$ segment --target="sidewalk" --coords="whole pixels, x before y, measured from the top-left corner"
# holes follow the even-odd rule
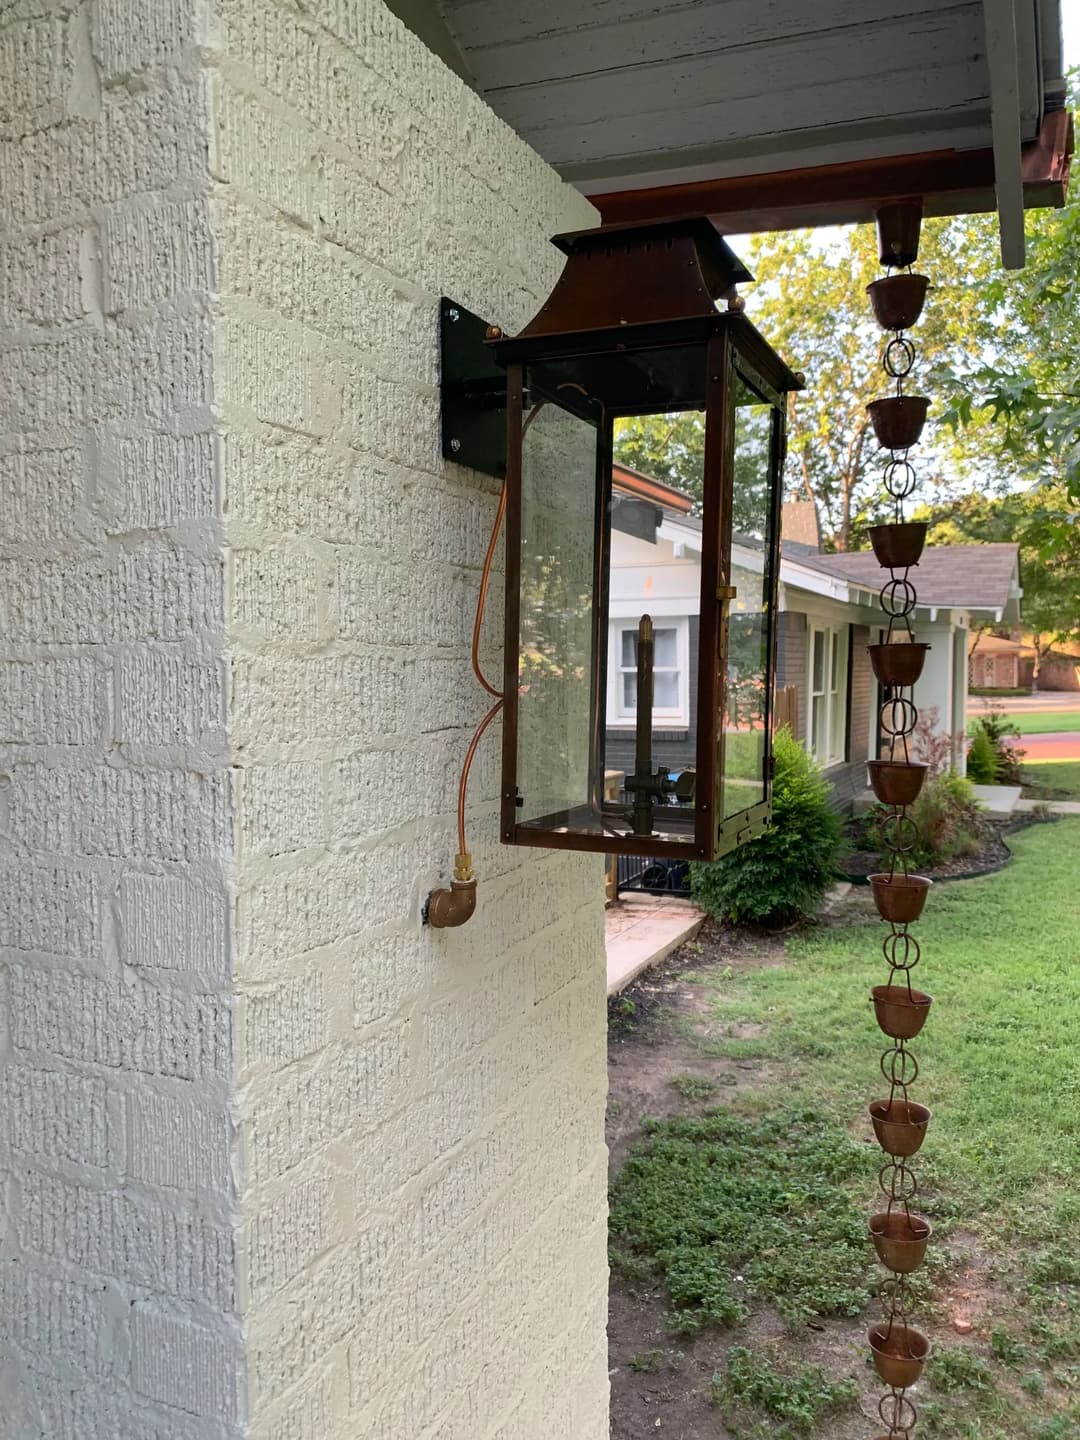
[[[644,893],[625,893],[605,912],[605,934],[607,958],[607,992],[610,997],[625,988],[646,969],[664,958],[680,945],[696,935],[704,922],[704,915],[688,900],[670,896]]]

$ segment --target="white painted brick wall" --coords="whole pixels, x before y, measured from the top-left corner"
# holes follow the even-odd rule
[[[473,605],[497,487],[438,458],[438,299],[443,290],[509,328],[536,310],[560,267],[549,234],[590,223],[593,214],[374,0],[284,6],[269,0],[229,0],[219,6],[225,49],[214,93],[213,220],[224,325],[217,327],[216,395],[223,417],[226,524],[233,540],[232,725],[241,770],[236,979],[243,1019],[244,1259],[249,1296],[251,1433],[260,1440],[597,1439],[606,1434],[603,995],[600,878],[594,861],[507,850],[497,840],[498,734],[487,739],[474,773],[470,824],[481,875],[479,912],[464,931],[435,934],[417,926],[419,900],[452,861],[455,788],[468,736],[486,706],[468,666]],[[497,576],[486,650],[495,668],[502,609]]]
[[[509,329],[530,317],[559,271],[550,233],[591,223],[594,214],[375,0],[48,0],[0,20],[0,70],[17,77],[0,98],[0,329],[6,385],[0,400],[0,1155],[9,1219],[0,1254],[0,1440],[598,1440],[606,1434],[602,919],[598,863],[499,845],[497,728],[474,766],[469,826],[481,879],[478,915],[462,932],[430,933],[418,924],[421,898],[449,872],[458,768],[485,701],[468,668],[471,611],[497,494],[492,480],[442,463],[438,451],[438,296],[446,292]],[[484,644],[489,670],[499,664],[501,554]]]
[[[247,1431],[237,1249],[236,1146],[230,1104],[236,1065],[228,917],[234,819],[225,728],[226,620],[221,505],[214,472],[206,102],[191,1],[50,0],[7,7],[0,23],[0,365],[0,1067],[0,1166],[6,1206],[0,1253],[0,1435],[5,1440],[236,1440]]]

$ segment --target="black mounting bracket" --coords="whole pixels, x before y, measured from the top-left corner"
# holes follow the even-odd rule
[[[506,372],[496,361],[486,338],[490,324],[458,303],[443,297],[440,303],[441,406],[442,457],[499,478],[506,476]]]

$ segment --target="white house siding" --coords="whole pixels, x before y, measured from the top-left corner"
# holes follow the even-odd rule
[[[560,268],[548,234],[592,223],[594,213],[374,0],[304,5],[59,3],[10,7],[0,28],[0,69],[17,79],[0,110],[5,391],[0,403],[3,786],[3,1168],[10,1210],[0,1278],[0,1434],[7,1440],[454,1440],[598,1440],[607,1434],[603,985],[600,862],[503,848],[497,841],[497,729],[475,771],[471,831],[481,882],[477,916],[459,933],[421,930],[420,899],[449,872],[457,766],[483,702],[467,664],[471,610],[497,486],[438,459],[437,300],[443,292],[509,328],[529,318]],[[487,665],[498,664],[496,593]]]
[[[0,924],[0,1158],[5,1200],[0,1271],[0,1434],[7,1440],[219,1440],[242,1435],[241,1349],[230,1096],[234,1081],[233,1002],[226,928],[234,823],[224,711],[226,623],[221,525],[213,484],[211,260],[207,211],[206,116],[193,7],[114,0],[7,4],[0,27],[0,344]]]

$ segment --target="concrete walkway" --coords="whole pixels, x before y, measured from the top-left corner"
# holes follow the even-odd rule
[[[975,798],[990,816],[996,818],[1008,818],[1019,805],[1021,797],[1021,786],[988,785],[972,784],[972,789]]]
[[[1080,801],[1052,801],[1042,802],[1031,799],[1020,799],[1015,806],[1017,812],[1030,812],[1039,807],[1043,807],[1051,813],[1059,815],[1080,815]]]
[[[704,915],[688,900],[662,895],[624,893],[616,902],[607,908],[605,916],[605,932],[607,959],[607,994],[611,996],[623,990],[647,968],[665,958],[679,946],[696,935],[704,922]]]

